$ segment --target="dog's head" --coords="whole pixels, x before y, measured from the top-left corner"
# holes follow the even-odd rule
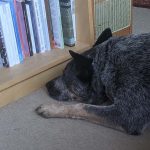
[[[50,96],[55,99],[61,101],[73,101],[88,102],[92,101],[93,95],[92,87],[91,85],[93,73],[93,68],[92,63],[93,59],[92,59],[95,55],[96,52],[95,52],[94,48],[91,48],[91,49],[81,55],[72,51],[69,51],[73,59],[67,65],[63,72],[63,75],[52,80],[46,84],[46,86]],[[110,29],[108,28],[104,30],[96,42],[93,47],[94,47],[102,43],[112,36],[112,33]]]

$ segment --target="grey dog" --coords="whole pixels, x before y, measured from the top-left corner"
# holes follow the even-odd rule
[[[59,101],[76,101],[81,102],[76,104],[71,104],[59,103],[48,105],[42,105],[37,108],[36,111],[38,114],[46,118],[58,117],[63,118],[73,118],[82,119],[90,121],[97,123],[102,123],[106,125],[111,124],[112,127],[120,127],[129,134],[138,135],[142,133],[143,129],[150,121],[150,33],[148,33],[137,35],[122,36],[118,37],[112,36],[111,28],[108,28],[103,31],[94,45],[91,49],[82,54],[80,54],[70,51],[71,56],[74,58],[69,62],[64,70],[63,75],[47,83],[46,86],[48,90],[50,96]]]

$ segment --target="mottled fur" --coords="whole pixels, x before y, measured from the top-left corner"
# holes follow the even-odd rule
[[[70,114],[68,111],[64,114],[61,112],[56,116],[54,111],[54,115],[45,115],[44,107],[40,106],[37,110],[38,113],[46,117],[74,117],[90,120],[93,118],[102,118],[110,122],[123,128],[127,133],[136,135],[140,134],[143,128],[146,124],[150,122],[150,33],[137,35],[133,35],[117,37],[112,37],[111,30],[108,28],[102,33],[93,47],[82,55],[80,55],[74,52],[70,51],[71,56],[72,55],[73,59],[66,67],[63,73],[63,75],[51,81],[46,85],[48,90],[51,97],[60,101],[65,101],[74,100],[87,104],[79,104],[83,107],[79,107],[78,111],[83,112],[84,115],[80,114],[76,111]],[[74,110],[74,105],[67,106],[63,105],[66,111],[71,108]],[[109,106],[99,106],[105,102],[109,102]],[[47,111],[48,113],[51,109],[51,106],[49,104]],[[55,106],[59,110],[63,106]]]

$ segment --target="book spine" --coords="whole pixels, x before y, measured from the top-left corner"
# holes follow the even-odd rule
[[[1,55],[3,54],[1,54],[3,50],[2,35],[1,31],[2,33],[1,29],[1,25],[0,27],[0,68],[4,67],[3,66],[3,61]]]
[[[24,58],[30,56],[28,43],[27,38],[25,25],[23,13],[21,2],[17,0],[14,0],[14,4],[17,18],[18,27],[20,38],[22,49],[22,51]]]
[[[73,25],[74,37],[76,43],[76,21],[75,8],[75,0],[71,0],[71,7],[72,15]]]
[[[17,44],[19,58],[21,63],[23,60],[23,56],[22,51],[21,44],[19,36],[18,28],[16,16],[15,11],[14,4],[13,0],[4,0],[10,4],[11,13],[13,22],[13,24],[15,32],[15,36]]]
[[[32,46],[33,54],[37,53],[36,52],[36,49],[35,42],[33,29],[32,25],[32,21],[31,17],[30,8],[28,3],[26,3],[25,6],[26,6],[27,18],[28,20],[30,33]]]
[[[9,29],[10,24],[8,24],[9,22],[8,20],[10,19],[6,12],[7,11],[9,10],[5,7],[6,4],[1,2],[0,5],[0,22],[1,30],[3,35],[3,39],[5,44],[7,56],[8,57],[9,67],[14,66],[15,64],[13,53],[14,46],[13,46],[11,33],[9,33],[10,31],[10,27]],[[7,5],[9,5],[8,3]],[[8,42],[9,40],[9,44]]]
[[[54,39],[55,43],[55,47],[63,49],[64,47],[64,41],[63,36],[62,25],[61,18],[60,9],[59,0],[49,0],[51,15],[52,24],[53,30]]]
[[[0,29],[0,68],[2,68],[3,67],[2,58],[1,57],[2,48],[4,47],[2,46],[2,39],[1,39],[1,29]],[[1,28],[1,27],[0,27]]]
[[[35,14],[35,18],[37,19],[35,19],[37,27],[37,33],[39,38],[40,48],[40,52],[45,52],[45,48],[44,37],[42,29],[42,23],[40,15],[39,0],[34,0],[32,1],[33,3],[34,10]]]
[[[9,63],[6,51],[5,43],[4,42],[4,38],[1,27],[1,23],[0,25],[0,53],[1,65],[5,67],[9,67]]]
[[[0,54],[0,68],[3,68],[3,64],[2,59]]]
[[[26,4],[30,5],[29,6],[31,17],[32,24],[33,30],[34,38],[36,45],[35,44],[36,48],[36,53],[39,53],[40,51],[40,40],[38,34],[38,29],[36,21],[36,17],[33,3],[33,0],[25,0]]]
[[[52,24],[51,15],[50,9],[49,0],[45,0],[44,3],[45,1],[45,6],[47,19],[47,23],[48,27],[49,35],[50,44],[51,48],[54,48],[55,46],[53,32]]]
[[[18,50],[18,45],[15,33],[16,30],[15,30],[14,26],[18,24],[14,24],[13,20],[13,16],[16,14],[12,14],[10,2],[9,5],[6,5],[6,9],[9,11],[6,11],[7,16],[9,19],[8,20],[9,28],[9,32],[11,35],[12,40],[13,50],[12,50],[15,63],[15,64],[19,64],[20,62]]]
[[[60,9],[61,13],[62,25],[63,30],[64,44],[68,46],[74,46],[75,44],[74,32],[73,23],[72,13],[71,4],[71,0],[60,0]]]
[[[47,19],[45,7],[45,2],[43,1],[39,1],[40,7],[41,17],[43,28],[44,38],[45,42],[45,46],[46,50],[50,50],[51,48],[50,47],[50,43],[48,30]]]
[[[27,37],[29,49],[30,56],[33,56],[32,44],[31,39],[29,27],[29,23],[28,22],[26,9],[25,5],[25,1],[23,1],[22,3],[21,1],[23,13],[25,25]]]

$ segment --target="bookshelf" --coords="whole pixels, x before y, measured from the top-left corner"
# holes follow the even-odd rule
[[[23,63],[10,68],[4,68],[0,69],[0,107],[1,107],[22,97],[36,90],[45,85],[45,83],[52,79],[61,74],[63,69],[67,63],[70,59],[71,58],[68,52],[70,49],[80,53],[84,52],[84,51],[89,49],[92,45],[94,41],[94,37],[93,16],[93,1],[91,0],[85,0],[84,2],[80,0],[76,0],[76,16],[77,38],[77,42],[75,47],[66,47],[62,50],[58,49],[54,49],[51,51],[39,54],[37,54],[32,57],[27,58]],[[129,26],[118,31],[113,34],[117,35],[125,35],[131,33],[131,23]]]

